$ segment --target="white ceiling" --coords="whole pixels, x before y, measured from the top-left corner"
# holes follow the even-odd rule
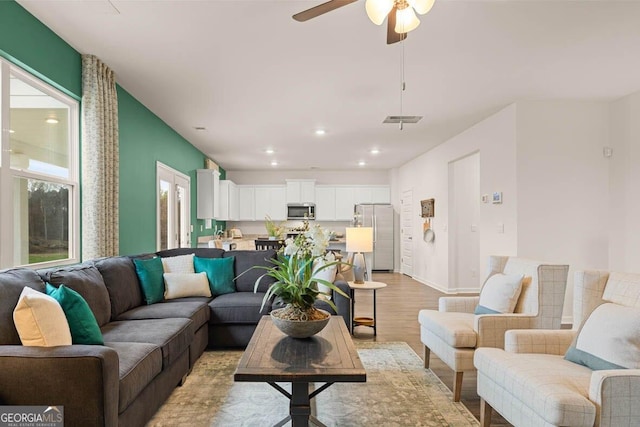
[[[420,18],[423,24],[410,34],[404,45],[406,89],[402,108],[404,114],[425,116],[420,122],[399,130],[397,125],[381,124],[386,116],[400,114],[401,44],[385,45],[386,29],[369,22],[362,0],[304,23],[295,22],[290,16],[324,1],[240,1],[22,0],[18,2],[80,52],[94,54],[115,70],[119,83],[160,118],[227,170],[271,169],[270,159],[277,159],[280,169],[353,169],[361,159],[367,162],[366,168],[387,169],[401,165],[516,100],[547,99],[613,100],[640,89],[640,1],[530,1],[438,0],[430,13]],[[320,138],[312,133],[318,127],[328,132]],[[276,149],[274,156],[263,153],[266,147]],[[382,150],[377,156],[368,153],[373,147]],[[205,132],[193,129],[198,126],[206,127]]]

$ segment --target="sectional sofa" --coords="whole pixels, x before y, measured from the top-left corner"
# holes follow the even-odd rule
[[[236,347],[246,346],[261,316],[272,310],[270,303],[260,312],[263,295],[272,279],[265,277],[260,283],[257,294],[253,292],[255,281],[265,270],[255,269],[238,276],[255,265],[271,265],[268,260],[275,256],[275,251],[226,251],[214,248],[184,248],[130,257],[123,256],[98,259],[72,266],[41,270],[17,268],[0,271],[0,405],[64,405],[65,426],[142,426],[151,418],[177,385],[181,384],[198,358],[207,348]],[[13,311],[25,285],[43,293],[47,282],[55,286],[63,284],[79,293],[87,302],[98,323],[104,339],[104,345],[70,345],[50,347],[23,346],[14,323]],[[146,305],[133,260],[191,254],[203,258],[234,257],[235,291],[212,298],[188,297]],[[334,292],[333,300],[347,325],[351,324],[350,300]],[[348,295],[348,284],[338,278],[334,283]],[[332,311],[326,304],[322,308]]]

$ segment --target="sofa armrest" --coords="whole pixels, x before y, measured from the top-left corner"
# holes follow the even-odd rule
[[[2,345],[0,349],[0,404],[9,405],[51,405],[64,406],[65,424],[70,425],[95,426],[110,426],[118,424],[119,377],[119,363],[117,354],[114,350],[104,346],[82,345],[51,347],[28,347],[16,345]]]
[[[516,329],[530,329],[534,328],[536,317],[528,314],[515,314],[510,313],[506,314],[496,314],[476,315],[474,321],[474,329],[477,334],[477,340],[476,347],[485,347],[504,348],[505,334],[507,330]]]
[[[575,331],[571,330],[551,330],[528,329],[524,330],[510,330],[505,333],[505,351],[513,353],[528,353],[558,355],[564,355],[575,337]]]
[[[337,309],[337,314],[343,317],[346,325],[349,330],[350,330],[352,322],[351,304],[351,300],[335,291],[332,291],[332,299]],[[351,295],[351,290],[347,282],[342,280],[334,280],[334,285],[347,295]]]
[[[453,312],[470,313],[474,313],[475,309],[478,304],[479,300],[479,296],[474,296],[470,297],[439,297],[439,312]]]
[[[596,425],[603,427],[612,427],[624,425],[636,425],[640,420],[640,416],[638,412],[638,401],[640,397],[640,369],[619,369],[615,370],[602,370],[592,372],[589,391],[589,399],[596,404]]]

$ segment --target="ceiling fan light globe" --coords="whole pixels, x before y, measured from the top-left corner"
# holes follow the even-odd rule
[[[381,25],[384,21],[387,16],[392,9],[394,4],[394,0],[366,0],[365,5],[366,12],[369,18],[373,23],[377,25]]]
[[[410,6],[414,8],[417,13],[423,15],[429,12],[433,6],[435,2],[435,0],[407,0]]]
[[[398,10],[396,14],[396,19],[395,32],[399,34],[407,33],[415,29],[419,26],[420,22],[414,11],[412,7],[407,7],[404,9]]]

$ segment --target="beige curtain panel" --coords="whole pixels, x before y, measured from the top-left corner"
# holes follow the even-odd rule
[[[82,141],[81,145],[82,179],[82,259],[90,259],[100,257],[118,255],[119,249],[119,207],[118,203],[119,193],[119,161],[118,106],[114,72],[93,55],[82,55],[82,73],[83,85],[82,108]]]

